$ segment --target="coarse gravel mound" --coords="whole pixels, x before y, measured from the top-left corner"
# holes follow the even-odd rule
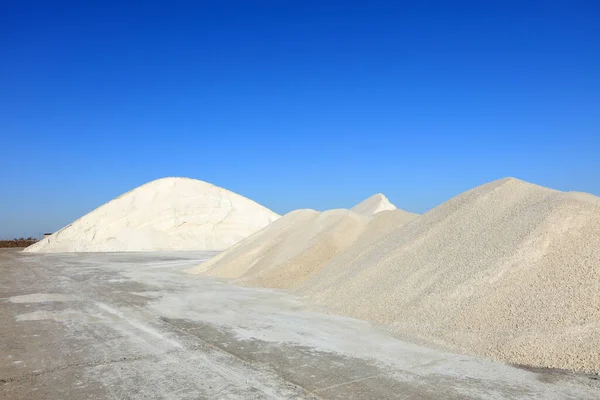
[[[25,252],[100,252],[133,251],[187,250],[223,250],[243,239],[278,219],[279,215],[249,199],[227,190],[199,180],[184,178],[163,178],[145,184],[101,206],[50,236],[26,248]]]
[[[334,312],[387,325],[399,334],[422,338],[449,347],[511,363],[600,373],[600,235],[600,198],[585,193],[564,193],[508,177],[467,191],[389,233],[381,239],[347,257],[337,268],[326,268],[297,290],[300,294]]]

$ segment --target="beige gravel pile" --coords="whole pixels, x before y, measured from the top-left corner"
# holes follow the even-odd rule
[[[291,288],[305,280],[325,265],[330,260],[353,243],[366,227],[369,218],[344,209],[338,209],[322,212],[311,210],[298,210],[287,214],[274,223],[246,239],[214,258],[189,272],[232,279],[236,279],[237,284],[277,288]]]
[[[287,214],[277,221],[210,260],[191,270],[191,272],[235,280],[239,284],[254,286],[291,289],[297,287],[329,266],[339,255],[344,254],[350,249],[361,249],[415,217],[417,215],[396,209],[383,195],[378,194],[362,202],[357,206],[363,214],[357,213],[351,210],[339,209],[322,212],[311,210],[298,210]]]
[[[358,238],[348,247],[329,260],[327,264],[310,276],[310,278],[292,288],[292,292],[302,294],[306,290],[324,279],[335,276],[344,270],[348,264],[365,252],[372,245],[383,238],[390,233],[418,217],[418,214],[410,213],[400,209],[379,211],[368,223]]]
[[[452,199],[368,245],[348,256],[334,268],[324,268],[297,290],[300,294],[334,312],[384,324],[400,334],[421,338],[464,351],[513,363],[600,373],[600,198],[585,193],[564,193],[510,178],[506,178],[475,188]]]

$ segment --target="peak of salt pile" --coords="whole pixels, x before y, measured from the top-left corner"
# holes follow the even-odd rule
[[[600,373],[600,353],[597,349],[600,336],[600,198],[589,194],[560,192],[511,178],[506,178],[467,191],[393,231],[364,250],[346,259],[343,268],[326,268],[300,289],[300,293],[334,312],[386,324],[399,334],[418,337],[457,349],[513,363]]]
[[[279,215],[249,199],[227,190],[199,180],[184,178],[162,178],[143,185],[110,201],[46,238],[24,250],[28,252],[93,252],[126,251],[188,250],[223,250],[278,219]]]
[[[351,211],[355,212],[362,215],[368,216],[372,216],[377,213],[388,210],[393,210],[397,208],[389,201],[386,196],[381,193],[372,196],[351,208]]]

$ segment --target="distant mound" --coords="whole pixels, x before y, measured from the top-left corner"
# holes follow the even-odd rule
[[[279,215],[251,200],[227,190],[199,180],[184,178],[164,178],[150,182],[114,199],[63,228],[54,234],[28,247],[23,251],[32,252],[101,252],[124,251],[193,250],[223,250],[278,219]]]
[[[389,201],[385,195],[380,193],[372,196],[363,201],[352,208],[351,207],[351,211],[363,215],[367,216],[371,216],[382,211],[391,210],[395,210],[396,206]]]
[[[600,201],[598,197],[581,193],[563,193],[508,177],[476,188],[452,199],[389,233],[373,243],[357,251],[352,247],[336,268],[327,267],[299,288],[298,292],[338,313],[386,324],[398,333],[417,336],[466,351],[514,363],[600,373],[600,353],[597,349],[600,338]]]

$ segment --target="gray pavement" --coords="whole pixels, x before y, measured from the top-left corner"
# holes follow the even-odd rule
[[[600,382],[595,377],[558,371],[530,370],[422,346],[396,339],[366,322],[314,312],[297,299],[278,291],[237,287],[217,280],[186,274],[184,270],[199,263],[211,255],[203,253],[24,254],[14,250],[0,250],[0,398],[9,399],[448,399],[600,399]]]

